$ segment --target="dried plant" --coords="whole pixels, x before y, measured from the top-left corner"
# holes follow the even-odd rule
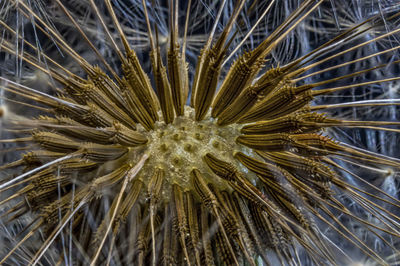
[[[1,199],[4,249],[0,264],[17,264],[210,265],[340,265],[358,262],[360,255],[379,266],[397,263],[400,232],[399,201],[397,195],[370,182],[367,175],[379,174],[379,179],[393,177],[400,166],[400,160],[341,141],[339,128],[399,133],[397,116],[386,121],[349,118],[360,111],[390,108],[396,112],[399,101],[391,95],[388,100],[382,99],[343,101],[349,91],[361,88],[372,96],[371,86],[395,85],[400,78],[389,74],[399,66],[397,36],[400,30],[396,27],[400,14],[396,3],[380,3],[356,20],[355,8],[349,2],[304,0],[298,6],[290,1],[197,1],[158,3],[154,1],[60,1],[9,0],[2,4],[0,25],[3,35],[0,45],[4,62],[1,79],[3,136],[18,135],[0,140],[11,155],[23,151],[21,158],[2,165]],[[26,84],[26,72],[42,82],[39,89]],[[21,28],[21,21],[30,21],[29,31],[34,32],[36,43]],[[204,26],[190,16],[206,9]],[[28,108],[32,112],[17,115],[11,104]],[[329,96],[336,96],[337,103],[330,102]],[[9,57],[17,68],[12,72]],[[43,40],[47,40],[50,49],[43,47]],[[365,0],[365,7],[376,2]],[[368,173],[359,177],[360,169]],[[304,37],[316,40],[303,42]],[[344,59],[349,54],[357,57]]]

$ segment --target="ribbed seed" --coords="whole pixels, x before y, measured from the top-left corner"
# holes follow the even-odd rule
[[[195,81],[198,81],[198,84],[194,83],[195,89],[194,103],[194,107],[196,112],[195,117],[196,121],[199,121],[203,119],[207,113],[209,108],[211,105],[214,94],[216,90],[217,85],[220,72],[220,63],[216,57],[215,51],[211,49],[212,50],[202,50],[199,60],[201,60],[201,57],[204,57],[204,61],[200,72],[198,72],[199,77],[195,77]]]
[[[40,210],[40,217],[46,220],[46,226],[47,231],[51,230],[59,223],[58,218],[60,212],[63,217],[71,208],[71,202],[73,202],[72,206],[75,208],[79,204],[83,203],[85,204],[94,197],[94,192],[89,190],[85,187],[75,193],[74,201],[71,200],[72,196],[72,193],[68,193],[68,194],[53,202],[44,206]]]
[[[127,173],[132,167],[132,165],[126,164],[118,168],[112,172],[103,176],[98,177],[91,182],[91,183],[87,184],[85,189],[87,189],[93,192],[95,192],[101,195],[101,190],[108,187],[112,186],[121,180]]]
[[[108,118],[110,116],[101,111],[96,114],[93,109],[99,108],[95,104],[91,103],[86,103],[86,105],[82,105],[76,104],[76,102],[69,98],[59,96],[66,104],[60,104],[52,105],[54,104],[48,105],[54,108],[54,112],[60,115],[64,116],[69,117],[79,122],[85,123],[90,126],[99,126],[103,127],[105,125],[109,125]],[[105,118],[98,116],[100,112],[100,115],[105,114]]]
[[[310,193],[310,190],[314,191],[317,195],[327,196],[332,194],[331,190],[331,186],[329,182],[330,176],[328,180],[321,176],[315,176],[311,173],[305,171],[300,168],[295,168],[293,165],[288,171],[284,164],[280,164],[281,167],[271,164],[271,158],[266,155],[271,153],[258,152],[259,155],[268,162],[261,162],[243,154],[236,154],[236,157],[247,167],[252,171],[258,174],[261,180],[268,186],[270,186],[270,179],[275,180],[282,186],[287,186],[286,181],[290,182],[290,186],[292,186],[298,191],[304,194]],[[322,170],[321,170],[323,174],[329,175],[331,172],[326,173]],[[324,164],[322,169],[328,168]],[[292,196],[295,198],[298,196],[294,195]],[[316,172],[320,170],[312,170]],[[290,194],[289,192],[285,192],[286,194]]]
[[[27,153],[23,156],[23,160],[27,165],[32,164],[39,163],[43,163],[65,156],[65,153],[55,152],[53,152],[45,150],[34,150]]]
[[[115,102],[119,102],[121,104],[123,103],[122,99],[119,97],[120,93],[119,87],[114,83],[112,79],[98,66],[92,66],[88,72],[89,80],[94,83],[96,87],[100,89],[104,93],[111,99]],[[75,85],[76,87],[76,81],[71,81],[70,85]]]
[[[263,176],[269,179],[274,180],[285,180],[287,177],[288,173],[280,168],[273,164],[262,161],[257,160],[240,152],[236,152],[234,156],[239,161],[250,170],[258,175]]]
[[[254,259],[258,251],[257,252],[252,238],[249,231],[245,220],[242,212],[240,208],[236,192],[230,193],[224,190],[223,194],[226,199],[229,199],[230,204],[231,202],[231,207],[233,211],[235,216],[238,218],[239,226],[240,231],[239,232],[243,241],[244,245],[243,245],[248,253],[249,257],[252,258],[251,263],[251,264],[255,264]]]
[[[239,143],[247,146],[256,150],[272,152],[275,151],[294,151],[303,155],[311,156],[312,155],[326,155],[338,151],[345,151],[340,146],[330,139],[324,136],[317,134],[285,134],[273,133],[275,134],[257,135],[241,135],[235,140]]]
[[[324,115],[316,113],[310,112],[302,113],[291,114],[267,121],[263,121],[257,122],[253,124],[245,125],[241,130],[242,133],[247,134],[262,134],[285,133],[313,133],[318,131],[322,129],[324,124],[322,123],[339,123],[339,121],[335,119],[328,118]]]
[[[218,159],[213,155],[209,153],[207,153],[203,158],[206,163],[211,169],[214,173],[226,180],[229,181],[235,181],[236,170],[232,164],[223,161]]]
[[[234,222],[233,226],[235,231],[232,236],[235,238],[235,241],[247,262],[254,266],[256,265],[254,261],[254,255],[255,255],[253,246],[248,235],[241,216],[234,202],[234,199],[230,193],[226,191],[222,191],[220,200],[225,203],[232,214],[232,221]]]
[[[275,163],[289,170],[296,172],[303,172],[305,176],[309,176],[313,178],[319,179],[321,181],[325,182],[329,182],[335,175],[333,171],[329,167],[322,163],[315,160],[312,160],[302,156],[293,153],[287,152],[258,152],[264,159]]]
[[[31,184],[27,185],[23,190],[23,193],[26,194],[26,199],[33,210],[37,211],[41,206],[46,205],[50,198],[54,200],[58,197],[58,188],[62,189],[71,183],[71,179],[67,176],[57,176],[53,174],[51,175],[41,176],[41,178],[34,179]],[[21,194],[22,190],[17,192],[15,194]]]
[[[133,147],[146,144],[148,140],[145,135],[126,127],[118,122],[114,122],[113,127],[114,128],[107,128],[108,132],[114,134],[111,140],[121,145],[127,146],[129,147]]]
[[[211,37],[207,42],[198,59],[198,66],[201,70],[196,70],[193,86],[193,91],[195,94],[193,101],[196,113],[195,117],[197,121],[202,120],[206,115],[214,97],[224,57],[230,45],[234,39],[235,33],[228,39],[234,23],[244,5],[245,1],[241,0],[235,4],[233,13],[221,34],[211,49],[210,50]]]
[[[292,135],[275,133],[276,134],[256,135],[241,135],[235,140],[239,143],[247,146],[251,148],[259,150],[274,151],[280,151],[285,150],[296,147],[295,144],[291,138]]]
[[[125,113],[125,111],[120,108],[104,93],[94,84],[94,82],[89,80],[84,84],[79,84],[80,91],[79,92],[81,98],[86,98],[86,102],[92,102],[99,106],[102,110],[108,114],[116,120],[120,121],[122,123],[126,126],[135,129],[135,123],[130,117],[130,116]]]
[[[243,223],[246,228],[246,232],[248,233],[250,242],[253,246],[254,252],[257,252],[257,254],[260,254],[261,258],[262,258],[264,263],[268,265],[268,260],[264,251],[265,250],[265,246],[261,239],[252,216],[243,198],[236,192],[234,192],[233,195],[235,204],[237,209],[241,216]]]
[[[197,192],[202,200],[203,204],[212,212],[217,221],[219,226],[222,233],[223,241],[224,248],[221,247],[224,251],[226,247],[228,253],[230,253],[229,257],[234,261],[236,261],[236,255],[229,241],[228,235],[235,237],[236,235],[234,223],[234,217],[232,217],[232,213],[224,206],[222,202],[218,200],[215,194],[215,190],[211,187],[205,183],[204,178],[201,174],[199,170],[195,169],[191,172],[192,177],[192,181],[194,185]]]
[[[270,114],[274,114],[281,111],[281,109],[288,105],[297,98],[294,91],[294,87],[290,84],[284,85],[261,101],[256,105],[240,119],[240,123],[245,123],[242,121],[251,122],[255,122],[260,120],[264,117],[274,117]]]
[[[306,91],[298,95],[295,94],[295,91],[291,85],[284,85],[280,90],[261,101],[255,106],[246,114],[237,121],[240,123],[248,123],[263,120],[273,119],[282,116],[295,112],[299,110],[308,104],[313,100],[312,91]]]
[[[118,122],[114,122],[113,127],[103,128],[97,128],[89,127],[74,120],[67,117],[60,117],[52,118],[45,116],[39,116],[40,126],[47,129],[51,129],[55,128],[59,132],[72,137],[87,141],[91,141],[96,142],[102,144],[111,144],[118,143],[125,146],[129,146],[133,147],[147,143],[147,138],[142,134],[127,127],[123,125]]]
[[[203,158],[206,163],[213,172],[220,177],[228,181],[231,186],[239,193],[250,201],[257,205],[259,208],[271,213],[271,209],[275,209],[275,204],[265,197],[265,195],[239,172],[232,164],[218,159],[212,154],[208,153]]]
[[[143,266],[148,264],[145,264],[147,251],[149,247],[149,243],[151,230],[150,221],[149,219],[143,219],[143,222],[139,231],[135,246],[135,250],[137,251],[136,257],[136,261],[135,265]],[[147,209],[145,209],[143,215],[143,217],[148,217],[149,214]]]
[[[32,134],[34,141],[38,143],[44,148],[47,150],[54,152],[68,153],[71,152],[78,150],[80,148],[80,144],[72,139],[66,137],[62,135],[50,132],[42,131],[38,131],[40,132],[35,132]]]
[[[82,122],[86,123],[91,126],[98,127],[111,127],[113,123],[114,119],[108,114],[102,110],[99,106],[92,102],[88,102],[87,105],[89,108],[88,112],[84,115],[78,118],[76,117],[72,117],[72,118]]]
[[[188,218],[188,223],[190,238],[190,242],[194,255],[194,259],[191,261],[193,261],[195,265],[202,265],[201,262],[200,247],[201,247],[199,231],[199,227],[198,210],[198,206],[195,202],[195,201],[191,192],[186,192],[184,197],[185,201],[185,205],[186,211]]]
[[[86,105],[68,106],[70,105],[60,105],[55,108],[58,114],[66,116],[84,124],[94,127],[108,127],[112,125],[112,121],[114,120],[110,115],[105,112],[94,103],[92,102],[87,102]],[[71,104],[75,104],[72,101]],[[71,101],[68,99],[69,103]]]
[[[218,255],[217,257],[218,263],[217,265],[221,265],[226,262],[226,265],[235,265],[236,255],[230,251],[231,244],[223,236],[221,232],[222,231],[217,231],[214,236],[213,242],[217,249]],[[240,265],[239,264],[236,260],[236,265]]]
[[[117,86],[114,82],[102,69],[97,66],[94,66],[89,73],[89,80],[94,83],[94,85],[102,91],[107,97],[127,114],[132,115],[131,111],[126,107],[126,102],[122,96],[121,92],[125,91],[125,86]],[[81,98],[78,93],[77,97]]]
[[[187,72],[187,67],[186,62],[184,62],[181,54],[179,51],[180,48],[178,44],[174,43],[176,44],[171,44],[170,50],[168,52],[168,73],[169,79],[171,83],[173,103],[177,116],[182,116],[184,113],[184,107],[186,103],[186,99],[185,97],[188,90],[185,86],[189,83],[186,82],[187,74],[184,72]]]
[[[188,251],[187,247],[188,247],[186,239],[188,235],[189,231],[188,227],[187,214],[185,211],[184,204],[184,195],[182,190],[180,186],[174,183],[173,188],[173,198],[176,217],[175,216],[176,222],[176,226],[179,236],[180,243],[184,253],[184,256],[186,260],[187,264],[190,264],[190,260]]]
[[[234,239],[240,243],[239,238],[239,226],[237,218],[230,207],[229,202],[224,199],[222,193],[211,184],[208,185],[208,186],[212,192],[216,197],[218,202],[218,208],[224,228],[227,234],[230,238]]]
[[[270,233],[271,239],[272,244],[276,251],[277,250],[283,250],[287,248],[287,242],[289,242],[287,235],[282,227],[270,216],[265,212],[262,212],[261,215],[263,222],[267,225],[267,229]]]
[[[156,85],[157,93],[159,100],[164,120],[166,124],[172,123],[174,119],[173,98],[170,84],[168,80],[166,70],[163,65],[159,49],[157,49],[156,55],[152,53],[151,54],[154,76]]]
[[[155,205],[158,201],[160,197],[160,193],[164,178],[165,173],[163,169],[159,168],[154,168],[154,172],[149,181],[149,183],[147,189],[147,193],[152,203],[150,203]]]
[[[281,81],[285,79],[285,77],[280,68],[268,70],[255,84],[249,86],[243,90],[239,96],[237,96],[236,100],[224,110],[221,113],[218,117],[218,125],[225,125],[233,123],[239,120],[243,116],[250,112],[253,109],[257,102],[266,97],[275,90],[276,90],[285,84],[285,81]]]
[[[65,174],[69,175],[75,172],[82,173],[91,171],[98,167],[100,165],[96,162],[94,162],[87,160],[83,160],[80,158],[72,158],[74,159],[65,160],[60,166],[59,168],[57,165],[57,168],[55,167],[61,174]]]
[[[113,145],[105,145],[93,143],[86,143],[81,145],[82,152],[85,157],[86,158],[91,160],[95,162],[104,163],[119,158],[128,152],[128,148],[124,147],[125,146]]]
[[[261,59],[254,63],[249,64],[249,60],[251,56],[251,53],[246,53],[239,57],[233,64],[223,82],[216,96],[212,105],[212,117],[218,117],[222,111],[226,109],[239,95],[243,90],[245,88],[251,83],[255,76],[262,67],[265,60]]]
[[[135,179],[132,183],[129,190],[128,190],[127,194],[121,204],[120,212],[117,217],[119,222],[124,222],[126,218],[132,210],[133,207],[137,201],[142,191],[142,187],[144,186],[142,181],[138,179]]]
[[[270,193],[271,197],[274,198],[275,202],[280,206],[282,211],[287,211],[288,217],[292,217],[294,221],[298,222],[299,225],[304,229],[310,232],[311,223],[308,218],[295,204],[301,202],[303,207],[308,205],[303,202],[299,201],[299,196],[293,198],[291,197],[294,193],[285,194],[288,190],[283,188],[278,185],[274,187],[267,187],[267,189]]]
[[[135,116],[136,120],[142,124],[147,130],[151,130],[154,129],[154,125],[155,121],[154,119],[149,113],[146,109],[146,108],[142,103],[137,96],[132,93],[125,92],[124,95],[126,99],[127,103],[127,104],[132,111],[132,112]]]
[[[250,110],[258,100],[258,92],[260,91],[260,87],[257,87],[257,85],[251,85],[242,92],[231,105],[230,105],[223,111],[221,113],[218,118],[217,124],[221,126],[231,124],[235,122]]]
[[[127,61],[123,63],[122,67],[124,72],[124,76],[126,79],[129,86],[127,89],[130,94],[134,94],[144,106],[144,112],[148,113],[152,120],[154,121],[158,120],[157,112],[158,106],[157,99],[153,90],[151,86],[150,81],[146,74],[143,70],[137,57],[136,53],[132,50],[127,50]]]
[[[87,140],[92,141],[96,140],[97,142],[105,144],[109,143],[110,135],[106,132],[101,130],[97,130],[96,128],[85,126],[85,125],[74,120],[68,117],[60,116],[56,116],[55,118],[46,116],[41,116],[38,118],[38,122],[40,125],[40,127],[50,130],[55,128],[58,132],[75,138]]]
[[[193,186],[194,186],[195,190],[200,197],[200,198],[205,206],[211,210],[212,210],[215,205],[217,204],[217,200],[215,196],[208,187],[202,175],[199,170],[195,169],[194,168],[191,172]]]

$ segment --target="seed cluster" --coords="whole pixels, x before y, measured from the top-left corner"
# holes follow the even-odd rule
[[[152,32],[152,23],[148,21],[154,89],[135,52],[131,47],[115,15],[111,0],[105,0],[106,5],[124,48],[122,53],[116,44],[115,51],[121,59],[121,76],[104,61],[104,68],[92,65],[71,48],[54,28],[43,20],[22,0],[15,4],[25,14],[35,17],[37,28],[54,39],[65,53],[74,58],[86,73],[85,77],[77,76],[46,57],[52,68],[46,69],[33,55],[25,54],[23,60],[47,73],[62,86],[57,96],[52,96],[10,81],[7,90],[45,105],[49,113],[30,120],[16,121],[15,126],[29,128],[29,134],[13,140],[31,144],[31,149],[19,160],[0,169],[24,167],[19,175],[0,185],[0,192],[23,185],[0,205],[14,199],[20,200],[4,214],[12,221],[26,214],[36,217],[26,228],[27,233],[18,243],[17,248],[40,230],[45,234],[43,243],[30,259],[31,264],[42,262],[49,245],[61,246],[59,263],[67,263],[65,254],[74,253],[77,264],[107,264],[113,261],[117,264],[154,265],[256,265],[260,260],[267,265],[282,264],[300,264],[299,250],[315,265],[348,263],[348,257],[337,256],[344,252],[323,234],[317,224],[324,224],[379,264],[385,264],[384,259],[339,220],[338,213],[353,219],[372,232],[378,231],[387,237],[399,237],[398,217],[364,196],[367,192],[349,185],[341,174],[342,168],[334,159],[340,158],[361,164],[379,164],[396,168],[400,167],[399,161],[339,143],[323,134],[323,129],[336,126],[394,126],[397,122],[351,121],[333,118],[319,112],[319,106],[310,106],[313,98],[361,85],[357,84],[327,89],[326,84],[366,73],[369,69],[317,83],[304,84],[300,78],[308,70],[305,65],[326,50],[334,49],[334,44],[363,33],[358,30],[363,24],[355,26],[307,55],[282,66],[267,65],[267,58],[282,39],[311,12],[319,7],[322,1],[307,0],[255,49],[238,56],[223,79],[220,74],[234,32],[233,28],[246,1],[238,1],[229,20],[217,38],[212,35],[199,56],[193,82],[189,82],[187,64],[178,39],[178,18],[171,12],[170,44],[167,53],[167,68],[163,62],[158,42],[158,31]],[[345,194],[383,224],[375,225],[350,210],[336,194]],[[67,247],[61,243],[63,232],[68,232],[74,244]],[[392,197],[387,201],[381,193],[376,199],[396,207],[398,201]],[[11,42],[5,41],[3,47],[9,53],[13,52]],[[94,1],[89,0],[97,18],[101,18]],[[12,249],[0,262],[8,261],[16,249]],[[56,0],[67,16],[75,23],[66,8]],[[104,20],[99,19],[106,33],[111,35]],[[89,38],[81,31],[82,36],[91,45]],[[377,17],[376,24],[385,23]],[[273,255],[267,256],[266,250],[271,250]]]
[[[189,189],[193,186],[190,181],[190,171],[194,168],[198,169],[204,172],[208,170],[201,159],[206,154],[212,152],[218,154],[218,157],[231,162],[235,162],[232,151],[239,150],[246,152],[251,150],[239,145],[234,141],[240,132],[238,125],[233,125],[225,127],[220,127],[216,125],[215,120],[209,117],[204,120],[198,122],[194,120],[194,110],[190,107],[186,105],[184,115],[176,118],[173,123],[169,124],[162,122],[157,122],[154,129],[149,136],[149,141],[146,148],[149,152],[149,158],[142,171],[141,175],[145,176],[149,175],[154,167],[158,167],[164,169],[168,172],[163,190],[163,194],[168,194],[172,184],[178,184],[185,189]],[[218,182],[220,186],[227,186],[222,182]]]

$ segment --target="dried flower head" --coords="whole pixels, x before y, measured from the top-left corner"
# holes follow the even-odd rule
[[[389,68],[398,67],[398,43],[394,41],[400,29],[392,29],[400,15],[397,4],[380,6],[380,12],[366,11],[362,21],[355,20],[357,14],[342,8],[339,13],[321,1],[305,0],[297,6],[290,1],[221,1],[199,2],[171,0],[167,3],[127,1],[48,1],[10,0],[5,3],[0,22],[3,35],[0,45],[5,58],[14,58],[16,79],[8,78],[6,71],[1,78],[5,101],[37,111],[18,115],[6,105],[0,109],[4,131],[18,136],[1,139],[2,144],[13,143],[9,151],[24,150],[21,158],[2,165],[1,206],[5,206],[0,221],[14,226],[0,263],[20,264],[211,265],[277,265],[336,265],[353,263],[358,260],[355,250],[374,263],[385,265],[397,260],[400,233],[399,202],[396,195],[376,186],[351,169],[358,167],[373,172],[380,171],[392,175],[400,166],[400,160],[356,147],[334,138],[340,132],[332,129],[343,128],[398,132],[399,123],[396,118],[387,121],[346,119],[333,110],[341,110],[356,114],[358,108],[394,106],[400,103],[397,99],[360,101],[328,103],[326,99],[362,87],[373,95],[370,85],[392,84],[400,78],[390,74]],[[343,28],[318,47],[312,41],[308,53],[301,53],[302,39],[307,34],[321,40],[322,26],[313,28],[312,23],[324,25],[331,36],[334,27],[326,14],[337,16],[335,22]],[[195,61],[196,50],[200,47],[195,38],[204,34],[190,16],[203,9],[209,10],[212,21],[206,28],[208,35],[202,41],[195,68],[186,62]],[[20,21],[31,21],[30,30],[37,38],[35,44],[21,29]],[[136,32],[145,32],[146,40],[130,39]],[[39,36],[59,51],[43,48]],[[342,59],[359,51],[370,51],[351,59]],[[300,26],[309,29],[299,36],[296,32]],[[372,43],[377,45],[377,51],[365,49]],[[321,16],[307,20],[318,9]],[[16,25],[7,23],[9,16],[16,19]],[[54,13],[51,17],[45,9],[45,3]],[[76,47],[70,36],[79,36]],[[31,70],[32,77],[22,74],[27,69]],[[371,245],[370,236],[380,246]],[[93,31],[102,33],[97,40]]]

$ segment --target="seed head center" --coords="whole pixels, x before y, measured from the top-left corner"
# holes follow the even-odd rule
[[[233,151],[243,151],[244,148],[234,142],[240,131],[240,126],[236,124],[221,127],[217,125],[215,120],[208,115],[203,121],[195,121],[194,116],[194,109],[186,105],[184,116],[177,117],[172,124],[166,124],[163,122],[157,122],[156,127],[150,134],[148,147],[150,155],[146,168],[151,169],[158,167],[164,169],[167,175],[164,184],[169,186],[175,183],[179,184],[181,187],[191,189],[190,172],[194,167],[203,172],[210,172],[202,159],[206,153],[211,153],[226,161],[235,162],[233,155]],[[215,179],[213,182],[222,182]]]

